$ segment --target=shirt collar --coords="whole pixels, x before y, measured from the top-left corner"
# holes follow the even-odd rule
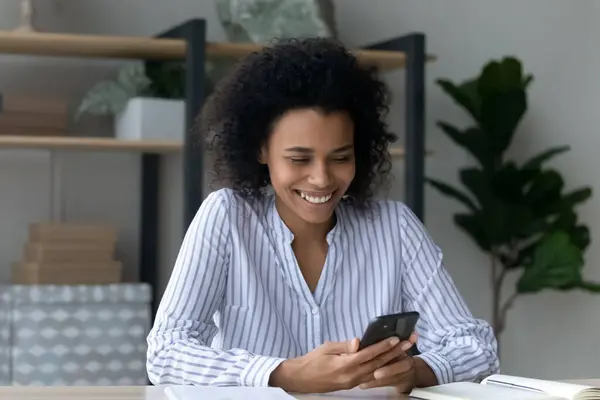
[[[275,202],[275,195],[271,194],[269,201],[269,224],[277,235],[283,238],[286,242],[290,243],[294,240],[294,235],[284,222],[278,212]],[[336,223],[326,236],[326,240],[330,244],[336,239],[343,230],[346,216],[346,213],[344,209],[344,199],[337,204],[335,211]]]

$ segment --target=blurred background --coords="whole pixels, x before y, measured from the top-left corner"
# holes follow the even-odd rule
[[[183,159],[182,146],[185,121],[181,65],[161,68],[128,58],[41,56],[41,49],[73,45],[44,33],[131,37],[153,37],[193,18],[205,20],[206,42],[226,44],[268,41],[283,35],[332,35],[353,49],[415,33],[423,33],[429,58],[425,68],[425,175],[437,181],[424,185],[424,223],[445,254],[445,264],[474,315],[494,323],[500,336],[502,373],[553,379],[594,377],[600,369],[596,339],[600,330],[600,298],[596,282],[600,282],[600,232],[598,155],[594,143],[599,122],[600,79],[595,78],[600,57],[595,39],[600,37],[600,3],[595,1],[517,0],[455,0],[445,3],[428,0],[235,1],[230,0],[0,0],[0,195],[0,385],[145,384],[145,337],[152,318],[151,299],[158,301],[167,282],[185,229]],[[394,96],[389,121],[402,139],[405,133],[406,71],[401,65],[381,71]],[[145,283],[141,254],[144,204],[158,208],[158,237],[146,239],[157,270],[155,291]],[[141,153],[160,154],[158,202],[143,198]],[[404,201],[406,172],[401,140],[393,154],[395,180],[390,191],[380,195]],[[494,167],[497,180],[484,182],[487,191],[469,179],[469,169],[501,155],[508,164]],[[207,59],[205,95],[235,59],[231,57]],[[471,212],[442,182],[485,202],[484,213]],[[474,125],[470,143],[497,143],[484,151],[451,137]],[[546,156],[519,170],[525,162],[549,150]],[[211,178],[206,174],[201,194],[207,195]],[[40,39],[29,48],[28,34]],[[473,214],[454,221],[456,213]]]

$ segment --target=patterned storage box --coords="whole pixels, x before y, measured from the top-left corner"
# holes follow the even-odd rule
[[[85,385],[147,385],[146,364],[146,336],[150,327],[150,287],[143,284],[116,284],[92,286],[55,286],[51,285],[31,286],[13,286],[11,290],[12,315],[11,384],[16,385],[72,386]]]
[[[0,285],[0,386],[10,384],[10,367],[11,363],[10,354],[10,286]]]

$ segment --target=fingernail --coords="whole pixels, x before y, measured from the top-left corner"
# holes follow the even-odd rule
[[[394,346],[399,343],[399,339],[396,337],[392,337],[394,338],[391,338],[389,342],[391,346]]]
[[[410,342],[406,341],[402,344],[401,349],[404,351],[406,351],[411,348],[412,344]]]
[[[376,379],[380,379],[384,377],[385,375],[383,371],[379,371],[379,370],[374,372],[374,378]]]
[[[366,390],[367,386],[366,384],[361,384],[360,383],[359,388],[364,390],[365,388]]]

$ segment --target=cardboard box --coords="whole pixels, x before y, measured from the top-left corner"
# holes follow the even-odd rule
[[[29,225],[29,240],[24,245],[22,261],[12,264],[12,283],[23,285],[29,284],[34,285],[45,284],[68,285],[89,284],[91,285],[121,283],[122,263],[114,259],[117,237],[117,230],[113,225],[66,222],[39,222]]]
[[[29,242],[25,244],[23,252],[23,262],[31,262],[35,263],[40,262],[108,262],[113,260],[114,254],[114,243],[83,243],[61,242],[41,243]]]
[[[61,242],[78,243],[83,242],[89,244],[90,242],[98,244],[99,243],[114,244],[117,240],[117,230],[114,226],[107,224],[94,224],[76,223],[54,222],[40,222],[29,225],[29,241],[36,243],[48,243]]]
[[[87,284],[92,285],[117,283],[121,281],[122,271],[122,263],[117,261],[105,261],[95,262],[91,261],[89,262],[47,262],[17,263],[13,265],[12,274],[12,283],[24,285],[30,284],[35,285],[44,284],[67,285],[72,285]]]

